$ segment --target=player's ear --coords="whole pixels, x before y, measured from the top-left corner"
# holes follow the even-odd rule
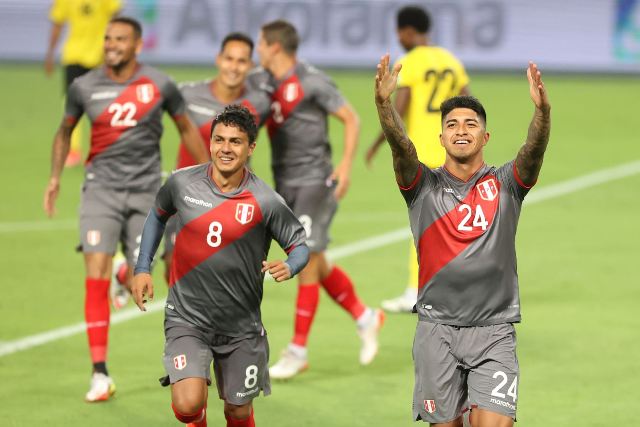
[[[490,137],[490,133],[486,131],[483,137],[483,144],[481,145],[485,146],[488,142]]]
[[[248,156],[250,156],[252,155],[254,151],[256,146],[256,142],[252,142],[254,143],[250,143],[249,146]]]
[[[142,37],[138,37],[136,41],[136,46],[135,51],[136,55],[140,55],[140,52],[141,54],[144,43]]]

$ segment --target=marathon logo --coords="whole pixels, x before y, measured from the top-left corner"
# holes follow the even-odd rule
[[[118,92],[110,91],[104,91],[106,92],[101,92],[93,93],[91,96],[91,100],[99,100],[116,98],[118,96]]]
[[[245,397],[252,394],[256,393],[260,390],[259,389],[258,387],[255,388],[246,392],[238,392],[236,393],[236,397],[244,398]]]
[[[493,403],[510,409],[514,411],[516,410],[516,409],[515,405],[509,403],[495,398],[491,398],[489,403]]]
[[[204,207],[211,208],[213,207],[212,203],[203,201],[203,200],[194,198],[189,196],[185,196],[184,199],[187,202],[200,206]]]

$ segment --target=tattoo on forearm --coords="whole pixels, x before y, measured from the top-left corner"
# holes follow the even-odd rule
[[[550,112],[536,109],[534,116],[529,126],[527,138],[525,143],[521,148],[516,159],[516,164],[521,179],[527,184],[533,184],[537,178],[542,165],[544,154],[549,141],[550,131]]]
[[[407,135],[401,118],[391,103],[387,101],[383,104],[376,104],[381,125],[392,152],[394,168],[398,182],[403,185],[409,185],[415,177],[419,164],[417,153],[415,147]]]

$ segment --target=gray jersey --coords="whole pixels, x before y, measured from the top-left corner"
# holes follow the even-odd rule
[[[170,288],[165,311],[167,319],[184,321],[222,335],[235,336],[246,336],[263,332],[260,308],[263,292],[262,260],[266,260],[272,239],[288,252],[296,246],[304,243],[305,235],[304,229],[279,195],[247,169],[240,187],[232,192],[222,193],[210,177],[211,163],[177,170],[161,188],[156,199],[156,210],[161,217],[175,214],[177,219],[176,236],[170,275]]]
[[[477,326],[520,321],[518,279],[516,266],[515,235],[522,202],[528,191],[518,178],[512,161],[498,168],[485,165],[465,183],[449,173],[444,167],[432,170],[422,164],[414,182],[408,189],[400,188],[409,207],[410,223],[418,253],[419,271],[419,288],[417,308],[420,319],[432,322],[461,326]]]
[[[200,134],[208,152],[212,121],[215,116],[222,111],[227,104],[222,102],[215,97],[212,91],[213,80],[203,80],[205,81],[191,82],[180,84],[180,91],[185,100],[187,114],[199,129]],[[268,115],[270,111],[270,98],[264,91],[257,89],[253,89],[247,88],[241,96],[232,103],[235,104],[240,104],[246,107],[254,114],[257,124],[261,125]],[[181,168],[198,164],[187,151],[184,144],[180,144],[177,163],[177,168]]]
[[[173,81],[163,73],[151,67],[141,65],[127,82],[118,83],[108,77],[104,67],[99,67],[76,79],[69,89],[65,109],[65,119],[70,122],[75,122],[86,112],[91,122],[91,145],[89,155],[86,161],[86,179],[114,189],[137,191],[155,190],[159,186],[161,168],[159,142],[163,130],[162,121],[162,114],[165,110],[173,116],[183,115],[185,111],[184,101]]]
[[[272,168],[276,185],[301,186],[324,183],[332,171],[331,149],[328,136],[328,116],[347,103],[329,77],[320,71],[303,62],[298,62],[288,75],[278,82],[266,71],[259,69],[249,76],[250,84],[258,86],[271,95],[271,114],[266,123],[272,146]]]

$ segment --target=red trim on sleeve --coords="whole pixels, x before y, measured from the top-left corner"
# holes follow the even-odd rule
[[[293,245],[288,248],[284,250],[287,255],[296,248],[296,245]]]
[[[66,115],[64,119],[64,120],[68,126],[74,126],[78,123],[79,119],[79,117],[71,116],[73,115]]]
[[[404,191],[407,191],[412,189],[416,184],[420,178],[423,172],[423,170],[422,165],[420,165],[415,177],[411,184],[407,187],[404,187],[402,186],[398,183],[399,188]]]
[[[518,174],[518,172],[516,167],[516,163],[514,160],[513,167],[513,172],[517,183],[522,187],[526,189],[530,189],[531,188],[536,184],[537,180],[532,183],[531,185],[527,185],[523,182]]]

